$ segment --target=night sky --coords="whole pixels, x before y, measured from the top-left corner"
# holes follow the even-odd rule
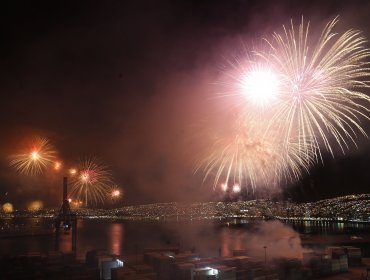
[[[194,159],[204,145],[201,137],[205,123],[218,113],[220,105],[213,97],[216,91],[215,82],[220,77],[225,59],[237,51],[241,44],[247,45],[293,20],[299,22],[302,15],[321,31],[324,24],[335,16],[341,15],[337,31],[353,28],[363,30],[365,37],[370,38],[370,3],[364,5],[362,1],[252,1],[243,0],[221,1],[215,0],[151,1],[14,1],[1,2],[0,15],[1,42],[0,47],[0,88],[1,98],[0,121],[0,204],[11,202],[20,209],[32,200],[41,199],[48,208],[61,204],[62,173],[48,172],[41,176],[32,177],[19,175],[9,165],[9,157],[34,136],[50,138],[64,164],[72,165],[82,157],[93,155],[104,161],[111,169],[116,183],[126,191],[123,200],[114,206],[154,202],[215,200],[223,198],[210,187],[202,185],[202,174],[194,174]],[[293,185],[281,187],[275,197],[307,201],[348,194],[369,192],[370,140],[360,138],[358,150],[353,147],[345,154],[327,158],[324,165],[317,165],[300,181]],[[363,122],[363,127],[370,134],[370,122]],[[250,193],[243,198],[262,195]]]

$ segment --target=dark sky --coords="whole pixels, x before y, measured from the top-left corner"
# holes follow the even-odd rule
[[[194,157],[199,151],[196,138],[201,134],[202,123],[217,111],[217,105],[210,101],[215,92],[214,82],[220,77],[220,68],[226,57],[234,52],[242,42],[247,45],[256,38],[270,33],[283,24],[288,24],[291,18],[298,21],[302,15],[316,25],[321,26],[336,15],[342,16],[338,29],[360,28],[369,39],[370,5],[359,1],[250,1],[243,0],[125,1],[19,1],[2,1],[0,9],[0,26],[2,42],[0,46],[0,88],[1,98],[0,121],[0,204],[9,201],[19,208],[24,207],[30,200],[41,199],[47,207],[59,204],[62,180],[60,175],[50,174],[34,177],[21,176],[9,167],[9,156],[31,137],[42,136],[50,139],[65,163],[72,165],[83,156],[96,155],[109,165],[117,184],[126,191],[121,204],[215,199],[218,195],[211,188],[201,185],[201,174],[193,175]],[[370,142],[362,139],[358,150],[333,159],[329,157],[324,166],[315,166],[309,175],[293,186],[283,188],[283,196],[301,200],[311,200],[345,194],[369,192]]]

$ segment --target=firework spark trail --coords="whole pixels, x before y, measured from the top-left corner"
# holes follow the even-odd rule
[[[85,206],[87,207],[89,203],[93,204],[104,203],[108,198],[111,194],[110,192],[112,184],[111,174],[107,167],[99,162],[96,158],[89,158],[82,161],[77,172],[72,180],[72,185],[70,195],[74,200],[81,200],[85,202]]]
[[[333,144],[338,144],[343,153],[349,148],[348,140],[356,145],[357,132],[363,135],[367,136],[360,123],[360,117],[369,119],[369,107],[370,97],[362,92],[369,87],[367,78],[370,74],[367,60],[370,56],[370,50],[365,47],[366,39],[362,36],[360,31],[349,30],[340,35],[333,33],[333,29],[338,22],[338,18],[333,19],[325,27],[316,43],[309,35],[309,24],[304,24],[303,17],[297,33],[292,21],[290,29],[283,27],[284,32],[280,34],[275,32],[271,40],[265,39],[269,47],[260,51],[255,51],[256,55],[265,59],[279,75],[279,91],[277,105],[270,109],[275,111],[272,119],[279,120],[281,129],[285,131],[286,141],[293,137],[300,139],[305,142],[305,147],[309,142],[316,146],[322,146],[334,156]],[[321,157],[321,153],[318,149],[318,157]]]
[[[223,188],[232,185],[238,185],[246,187],[251,187],[253,191],[259,186],[268,186],[275,185],[284,180],[289,181],[293,181],[299,178],[302,172],[308,172],[309,167],[314,163],[314,151],[308,148],[305,151],[310,151],[305,158],[301,156],[298,142],[286,144],[277,131],[271,131],[265,132],[260,129],[261,123],[250,122],[236,125],[234,130],[225,136],[219,137],[215,142],[207,156],[200,161],[196,167],[196,171],[203,170],[205,173],[204,182],[210,177],[214,177],[213,184],[214,189],[220,183]]]
[[[35,138],[32,143],[28,151],[24,153],[18,154],[11,156],[10,166],[12,166],[20,173],[28,175],[34,175],[43,173],[44,170],[52,164],[53,164],[56,157],[56,152],[53,147],[50,143],[48,139],[44,138]]]

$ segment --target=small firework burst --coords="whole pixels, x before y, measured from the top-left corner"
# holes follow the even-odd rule
[[[88,159],[81,161],[78,171],[76,169],[76,173],[72,179],[72,185],[70,195],[74,200],[84,201],[85,207],[86,207],[90,204],[104,203],[109,195],[112,183],[111,174],[107,166],[103,165],[98,159],[94,158],[88,158]]]
[[[123,191],[119,187],[115,185],[111,189],[110,195],[113,202],[114,202],[120,199],[123,195]]]
[[[57,172],[58,171],[62,168],[62,163],[60,161],[56,161],[55,163],[54,161],[54,168]]]
[[[32,142],[29,148],[23,153],[18,154],[11,156],[10,166],[12,166],[20,173],[28,175],[33,175],[40,174],[44,172],[46,168],[53,164],[56,156],[56,152],[53,147],[50,143],[48,139],[44,138],[35,138]]]

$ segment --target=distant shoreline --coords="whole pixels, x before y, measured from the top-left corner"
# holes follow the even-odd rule
[[[83,208],[72,208],[72,211],[76,214],[79,219],[104,219],[127,220],[150,221],[166,221],[173,220],[177,221],[190,220],[213,220],[234,219],[266,220],[273,219],[299,221],[353,223],[370,223],[370,213],[367,211],[370,204],[370,194],[360,194],[356,195],[350,195],[307,203],[297,203],[290,201],[276,201],[268,199],[259,199],[244,201],[195,202],[193,203],[182,203],[176,202],[145,204],[146,205],[125,206],[113,209]],[[34,212],[23,210],[17,210],[11,213],[0,213],[0,218],[55,218],[59,213],[61,209],[55,208],[53,209],[44,209]]]
[[[275,220],[295,222],[306,222],[329,223],[343,223],[370,224],[370,220],[350,220],[320,217],[315,218],[311,217],[284,217],[276,216],[278,217],[270,216],[263,217],[239,216],[232,216],[228,217],[222,216],[214,216],[210,217],[206,216],[188,217],[181,216],[178,218],[174,216],[165,215],[152,217],[130,216],[100,215],[90,215],[92,216],[84,215],[77,215],[77,219],[100,220],[112,220],[135,221],[156,221],[161,222],[166,221],[170,222],[177,221],[181,222],[192,221],[201,221],[205,220],[214,221],[240,220],[253,221],[262,221]],[[14,218],[27,219],[56,219],[57,216],[48,216],[42,215],[38,216],[34,215],[33,216],[23,215],[3,214],[0,218],[9,220]]]
[[[281,217],[273,218],[269,217],[268,219],[264,218],[256,218],[236,217],[222,218],[218,217],[210,218],[203,218],[199,217],[191,219],[152,219],[146,218],[146,219],[130,217],[100,216],[95,216],[91,217],[87,216],[79,216],[78,219],[83,220],[91,220],[115,222],[124,221],[150,223],[178,223],[187,222],[191,223],[202,222],[218,222],[219,226],[242,226],[245,224],[276,220],[291,224],[298,224],[308,222],[312,222],[312,226],[318,226],[328,224],[336,224],[338,223],[347,225],[350,224],[364,224],[366,227],[369,226],[369,235],[368,242],[370,242],[370,221],[347,221],[343,220],[339,221],[326,219],[322,220],[318,219],[296,218],[285,218]],[[11,229],[1,230],[0,228],[0,239],[14,238],[45,235],[50,235],[54,234],[54,227],[45,228],[35,227],[15,228],[13,232]],[[42,217],[44,216],[36,217],[18,216],[15,218],[26,219],[43,219],[51,221],[57,217]],[[357,243],[354,241],[363,242],[362,240],[354,240],[355,238],[351,239],[346,242]],[[312,239],[315,234],[307,234]],[[11,220],[15,217],[8,217],[7,220]],[[302,242],[306,239],[303,237]],[[304,234],[300,234],[304,236]]]

